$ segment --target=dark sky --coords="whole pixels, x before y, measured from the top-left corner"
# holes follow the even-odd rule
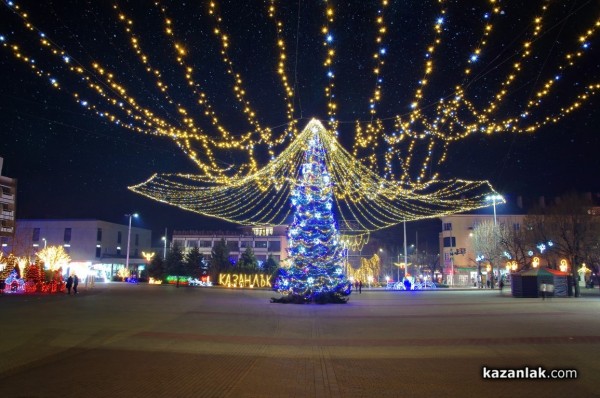
[[[85,92],[85,86],[65,70],[65,65],[40,50],[39,33],[28,32],[8,6],[0,5],[0,33],[6,41],[26,49],[45,70],[52,71],[65,89],[60,91],[53,89],[46,78],[37,78],[5,48],[0,48],[0,156],[4,157],[3,175],[18,178],[18,218],[93,218],[126,223],[125,213],[139,211],[138,225],[156,230],[225,228],[234,226],[156,202],[128,191],[126,187],[148,179],[154,172],[197,172],[192,162],[168,139],[135,133],[111,124],[80,106],[69,96],[72,91]],[[572,115],[531,135],[521,134],[474,135],[450,146],[448,161],[440,167],[442,176],[490,181],[499,192],[516,195],[557,195],[570,190],[600,192],[600,155],[600,109],[597,96]],[[19,2],[33,24],[84,66],[97,61],[111,69],[139,102],[168,116],[172,113],[133,54],[111,2],[73,1]],[[560,74],[560,87],[550,96],[539,111],[542,116],[565,105],[587,83],[597,82],[600,75],[597,38],[591,37],[584,48],[576,46],[577,35],[593,24],[600,14],[600,7],[596,1],[564,1],[552,5],[532,56],[525,61],[529,69],[512,89],[501,114],[519,114],[519,109],[555,71],[567,51],[576,49],[589,52],[572,72]],[[275,70],[274,28],[261,1],[220,1],[224,27],[231,35],[231,55],[246,84],[249,97],[265,126],[279,126],[285,122],[285,104]],[[340,133],[342,142],[347,144],[354,131],[353,120],[369,120],[368,99],[373,87],[374,20],[379,2],[357,1],[336,2],[336,21],[331,27],[335,43],[336,94],[340,108]],[[409,112],[413,94],[422,75],[425,49],[432,42],[432,25],[441,14],[434,1],[392,2],[384,14],[387,28],[384,97],[378,115],[388,117]],[[288,47],[288,73],[297,84],[296,116],[326,118],[326,104],[323,93],[326,82],[322,46],[323,1],[288,2],[279,12],[285,24],[284,38]],[[165,2],[191,60],[202,75],[200,81],[229,129],[246,129],[232,94],[230,81],[219,58],[219,47],[203,2]],[[473,46],[477,43],[489,7],[485,1],[449,1],[444,19],[443,44],[435,55],[435,71],[425,95],[433,101],[451,94],[454,86],[461,83],[461,72]],[[540,11],[542,2],[512,0],[495,22],[494,31],[476,67],[480,77],[469,86],[470,98],[480,107],[497,92],[499,84],[531,29],[531,21]],[[148,1],[131,1],[118,3],[135,22],[135,27],[155,65],[161,69],[182,103],[192,102],[164,37],[160,12]],[[435,230],[431,223],[409,225],[411,237],[416,229]],[[233,163],[234,154],[224,154]],[[91,93],[88,100],[99,102]]]

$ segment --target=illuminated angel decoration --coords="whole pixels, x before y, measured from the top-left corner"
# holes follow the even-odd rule
[[[358,231],[378,230],[404,221],[430,218],[486,206],[485,196],[494,192],[488,182],[441,178],[439,170],[447,159],[449,145],[475,134],[530,133],[550,123],[555,123],[581,106],[600,89],[600,82],[590,81],[576,85],[576,91],[561,91],[561,105],[553,110],[543,102],[555,94],[564,76],[573,72],[589,51],[590,43],[600,27],[600,19],[583,6],[564,17],[546,1],[542,1],[525,33],[520,36],[526,38],[505,57],[495,56],[485,69],[482,65],[497,25],[508,17],[499,1],[490,0],[480,7],[481,31],[463,62],[456,84],[442,98],[428,99],[427,95],[433,81],[447,81],[446,76],[436,78],[437,58],[452,20],[445,1],[438,0],[438,9],[430,22],[432,31],[424,52],[423,71],[405,113],[388,115],[380,111],[386,90],[384,75],[396,72],[387,70],[391,54],[389,33],[391,29],[386,20],[390,6],[388,0],[373,2],[372,87],[365,107],[370,119],[353,121],[353,135],[338,117],[342,104],[336,97],[338,70],[344,66],[336,47],[337,12],[329,0],[318,3],[324,21],[320,29],[323,67],[326,80],[324,89],[327,115],[323,120],[312,120],[302,129],[304,122],[297,114],[297,88],[290,74],[293,68],[288,51],[289,34],[277,0],[267,1],[264,18],[272,23],[275,60],[273,67],[282,88],[286,121],[283,127],[268,127],[252,103],[246,80],[232,53],[236,38],[227,31],[228,25],[217,0],[206,2],[206,17],[218,45],[224,78],[230,82],[236,107],[248,126],[244,131],[230,131],[201,78],[202,66],[193,61],[199,44],[187,41],[169,7],[161,1],[154,2],[154,10],[162,22],[162,41],[173,54],[171,61],[181,72],[178,82],[162,68],[162,61],[139,32],[137,22],[118,4],[113,5],[114,19],[121,25],[130,49],[155,87],[154,97],[160,97],[160,106],[153,107],[138,99],[121,74],[98,61],[87,65],[39,28],[30,15],[17,2],[5,1],[4,5],[22,25],[22,30],[37,36],[45,55],[56,61],[46,68],[28,53],[15,34],[0,33],[0,44],[39,76],[59,90],[69,92],[78,104],[104,119],[135,132],[172,139],[198,168],[198,174],[154,174],[149,180],[129,188],[155,200],[205,215],[244,224],[283,224],[290,213],[289,197],[298,175],[303,153],[312,134],[318,134],[327,154],[327,167],[333,179],[334,193],[340,223]],[[543,36],[576,13],[586,15],[586,21],[571,38],[571,48],[554,57],[552,73],[540,71],[532,80],[525,72],[538,47],[543,47]],[[531,79],[531,94],[516,105],[512,92]],[[474,88],[492,70],[505,75],[484,90]],[[178,92],[187,88],[194,103],[179,100]]]

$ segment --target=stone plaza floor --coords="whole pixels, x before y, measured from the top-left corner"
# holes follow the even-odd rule
[[[450,290],[399,292],[363,289],[362,295],[353,293],[348,305],[314,305],[270,304],[273,292],[261,290],[239,290],[117,283],[97,284],[93,289],[82,287],[80,295],[0,295],[0,397],[12,397],[527,397],[583,397],[600,396],[600,292],[585,291],[581,298],[518,299],[497,290]],[[483,367],[490,369],[577,369],[577,380],[484,380]]]

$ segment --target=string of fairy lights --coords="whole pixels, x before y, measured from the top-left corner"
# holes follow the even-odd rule
[[[286,50],[286,43],[284,37],[284,29],[283,22],[277,15],[276,0],[270,0],[268,11],[269,18],[273,19],[276,29],[276,36],[278,52],[277,74],[280,79],[284,89],[286,102],[286,113],[288,124],[285,133],[280,139],[275,141],[275,144],[282,144],[286,137],[294,137],[298,134],[297,123],[298,122],[295,118],[294,93],[294,89],[287,72],[287,64],[288,56]],[[274,154],[273,149],[273,144],[269,144],[269,153],[273,158]]]
[[[336,97],[336,72],[343,64],[335,46],[341,41],[336,35],[337,12],[334,0],[324,0],[319,6],[324,18],[320,33],[322,37],[327,129],[314,120],[300,133],[295,106],[298,95],[290,71],[286,31],[277,0],[266,1],[265,16],[274,26],[275,74],[283,91],[286,124],[281,128],[268,127],[250,101],[251,95],[230,50],[236,45],[217,0],[206,1],[206,8],[212,34],[218,43],[222,69],[231,86],[231,94],[247,124],[244,131],[230,131],[227,126],[228,117],[221,116],[210,93],[203,85],[203,65],[193,61],[196,48],[183,40],[169,6],[158,0],[152,3],[162,18],[161,32],[171,48],[172,63],[179,67],[184,86],[175,84],[172,76],[158,66],[162,64],[136,29],[138,24],[118,2],[113,5],[114,16],[127,38],[127,45],[153,83],[162,104],[158,109],[145,105],[117,72],[97,60],[87,65],[39,28],[19,3],[3,0],[3,5],[21,21],[25,30],[36,37],[45,58],[36,60],[24,39],[21,43],[17,35],[0,32],[0,46],[54,88],[71,96],[77,104],[105,120],[137,133],[157,135],[170,139],[198,166],[200,174],[157,174],[131,189],[153,199],[203,214],[245,224],[279,224],[290,215],[288,199],[296,181],[309,135],[317,133],[326,150],[327,167],[334,182],[334,196],[342,223],[349,223],[357,231],[375,230],[401,222],[430,217],[481,207],[492,189],[487,182],[441,181],[436,169],[447,160],[449,144],[474,134],[531,133],[546,125],[558,122],[579,108],[600,90],[600,81],[580,84],[556,111],[545,111],[544,101],[554,97],[563,77],[586,57],[600,26],[600,17],[590,26],[583,26],[573,42],[573,50],[560,55],[561,61],[555,73],[543,78],[515,115],[500,111],[524,78],[524,71],[542,43],[547,15],[554,4],[544,0],[532,20],[526,38],[506,62],[512,62],[508,72],[482,106],[470,98],[477,83],[489,71],[480,66],[500,19],[506,16],[499,0],[487,0],[480,37],[471,48],[462,71],[462,82],[454,87],[451,94],[430,103],[425,93],[436,70],[436,56],[447,32],[446,26],[451,15],[444,0],[437,0],[438,13],[432,20],[432,34],[424,53],[423,67],[407,113],[385,116],[381,111],[384,89],[384,70],[391,53],[388,41],[389,28],[386,21],[389,0],[381,0],[374,6],[372,53],[374,87],[368,98],[369,120],[355,120],[351,153],[345,150],[337,139],[340,126],[338,101]],[[185,103],[176,99],[175,90],[188,89],[195,102]],[[268,153],[270,161],[265,165],[258,153]],[[234,164],[223,162],[224,157],[235,158]]]
[[[338,125],[336,118],[338,107],[335,97],[335,80],[336,72],[334,66],[335,55],[336,55],[334,44],[335,39],[332,29],[335,19],[335,12],[332,5],[333,1],[331,0],[324,0],[323,4],[326,21],[321,30],[323,37],[323,44],[325,51],[325,58],[323,64],[326,71],[328,84],[326,84],[325,91],[325,95],[327,102],[328,127],[333,131],[337,131]]]
[[[143,183],[130,187],[133,191],[162,202],[169,203],[194,212],[248,225],[263,224],[275,225],[285,223],[291,211],[288,200],[298,178],[306,149],[316,134],[324,148],[325,156],[325,165],[334,183],[333,187],[339,224],[350,226],[356,231],[369,231],[384,228],[401,222],[433,217],[486,206],[485,196],[494,190],[487,182],[475,182],[459,180],[449,181],[437,181],[423,189],[408,188],[399,182],[384,179],[365,166],[356,163],[355,159],[340,145],[335,134],[326,129],[318,120],[312,120],[291,144],[277,157],[255,174],[242,178],[231,184],[208,187],[201,184],[206,181],[200,176],[181,174],[156,174]]]

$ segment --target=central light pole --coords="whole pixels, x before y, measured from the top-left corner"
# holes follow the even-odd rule
[[[125,214],[125,216],[129,218],[128,233],[127,247],[126,260],[126,264],[125,266],[128,271],[129,269],[129,263],[130,243],[130,237],[131,233],[132,219],[133,217],[137,218],[138,216],[137,212],[132,214]]]

